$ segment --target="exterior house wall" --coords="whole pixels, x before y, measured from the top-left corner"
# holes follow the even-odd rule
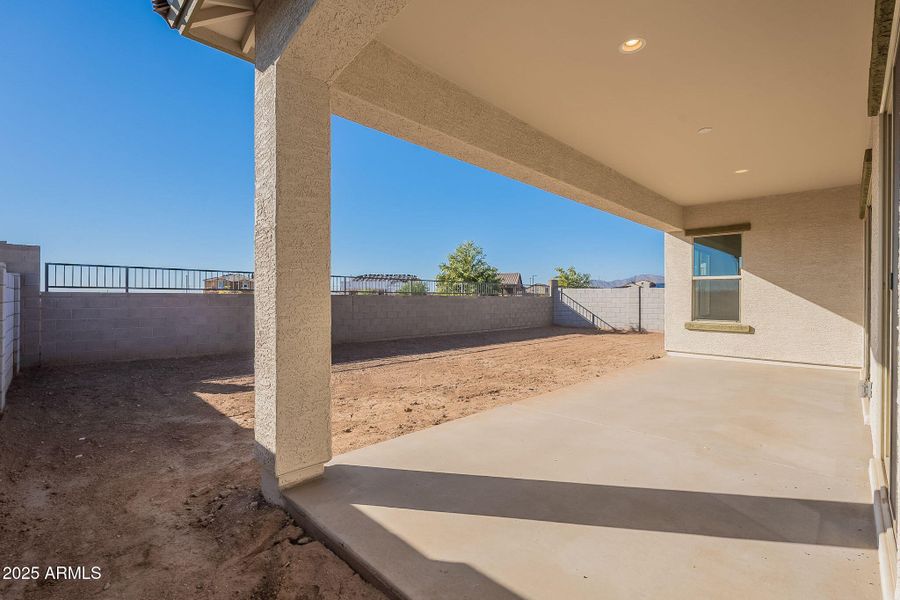
[[[864,224],[858,217],[858,186],[837,188],[707,205],[688,207],[685,211],[685,228],[710,227],[749,222],[752,230],[743,233],[742,249],[743,263],[740,306],[742,323],[754,328],[751,334],[687,330],[684,323],[691,321],[692,241],[681,234],[666,234],[666,351],[846,367],[862,367],[864,299]]]
[[[38,365],[40,356],[41,331],[40,294],[41,275],[40,246],[13,244],[0,241],[0,263],[5,263],[7,272],[20,274],[21,296],[21,315],[20,332],[21,366],[26,367]]]
[[[646,331],[664,331],[665,288],[648,288],[628,287],[603,289],[597,288],[561,288],[554,300],[553,324],[562,326],[613,329],[637,330],[639,326]]]

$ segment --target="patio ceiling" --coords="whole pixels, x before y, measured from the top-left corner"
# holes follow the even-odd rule
[[[566,144],[677,203],[688,205],[858,183],[861,157],[868,144],[866,106],[874,0],[809,0],[744,2],[736,0],[667,1],[563,0],[550,4],[536,0],[454,0],[414,0],[379,33],[378,40],[413,61]],[[625,39],[645,38],[647,47],[632,55],[623,55],[618,48]],[[710,126],[710,134],[697,133]]]

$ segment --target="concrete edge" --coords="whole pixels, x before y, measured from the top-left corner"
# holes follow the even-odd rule
[[[665,349],[667,355],[675,357],[692,358],[712,360],[719,360],[760,364],[775,365],[802,368],[809,368],[844,371],[859,371],[862,367],[856,366],[834,365],[788,361],[784,361],[771,359],[763,359],[733,356],[696,353],[677,351]]]
[[[364,580],[392,600],[412,600],[392,585],[373,567],[356,552],[347,545],[339,542],[336,537],[325,527],[316,522],[312,517],[287,497],[285,488],[282,492],[282,506],[295,520],[303,529],[343,561]]]

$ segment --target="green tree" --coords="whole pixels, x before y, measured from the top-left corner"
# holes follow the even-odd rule
[[[439,292],[447,294],[474,294],[499,293],[499,285],[500,281],[498,269],[487,262],[485,251],[470,240],[459,245],[448,257],[448,262],[439,264],[439,273],[437,277],[439,284]],[[459,285],[462,281],[467,285]]]
[[[585,288],[590,287],[590,273],[578,273],[572,265],[567,269],[560,267],[556,267],[557,277],[560,287],[567,288]]]
[[[419,280],[411,280],[406,282],[398,289],[398,293],[402,294],[417,295],[426,295],[427,291],[426,284]]]

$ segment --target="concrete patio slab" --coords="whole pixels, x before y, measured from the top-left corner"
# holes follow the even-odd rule
[[[870,443],[857,396],[857,376],[854,372],[699,359],[666,357],[609,376],[341,455],[328,464],[324,478],[287,491],[289,507],[355,566],[401,598],[427,598],[669,598],[877,599],[881,597],[871,494],[866,477]]]

